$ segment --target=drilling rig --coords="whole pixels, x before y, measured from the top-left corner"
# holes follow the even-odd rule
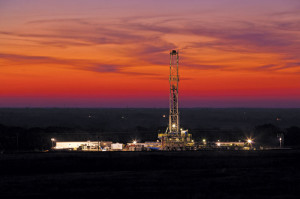
[[[178,106],[178,89],[179,77],[178,70],[179,58],[178,51],[174,50],[170,50],[170,67],[169,82],[170,86],[169,93],[170,91],[169,98],[169,124],[167,129],[164,134],[158,134],[158,138],[161,140],[162,147],[161,145],[162,150],[189,150],[193,148],[194,144],[191,134],[188,133],[188,130],[184,130],[180,128],[180,124]]]

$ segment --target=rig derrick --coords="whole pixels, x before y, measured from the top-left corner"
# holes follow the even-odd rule
[[[161,141],[162,147],[161,145],[162,150],[191,150],[194,146],[194,142],[192,139],[192,135],[188,133],[188,130],[184,130],[180,128],[180,124],[178,106],[178,91],[179,75],[178,70],[179,58],[178,51],[172,50],[170,53],[170,71],[169,80],[170,88],[169,93],[170,91],[169,98],[169,124],[167,129],[164,134],[159,134],[158,137]]]

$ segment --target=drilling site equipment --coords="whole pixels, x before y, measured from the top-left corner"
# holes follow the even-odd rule
[[[178,91],[179,75],[178,71],[179,63],[179,56],[178,51],[174,50],[170,50],[170,67],[169,82],[170,86],[169,93],[170,91],[169,98],[169,124],[167,130],[164,134],[158,134],[158,137],[161,141],[162,146],[162,150],[188,150],[194,147],[194,142],[191,135],[188,132],[188,130],[184,130],[180,128],[180,124],[178,106]]]

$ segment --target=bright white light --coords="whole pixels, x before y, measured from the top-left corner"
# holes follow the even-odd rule
[[[206,139],[203,139],[203,142],[206,142]]]
[[[251,139],[248,139],[247,141],[250,145],[253,141]]]
[[[218,143],[217,142],[217,146],[220,146],[222,144]]]
[[[55,141],[55,138],[51,138],[51,141]]]
[[[279,140],[281,141],[282,139],[280,136]]]
[[[135,140],[134,139],[133,144],[136,144],[138,142]]]
[[[172,124],[172,127],[175,128],[177,126],[174,124]]]

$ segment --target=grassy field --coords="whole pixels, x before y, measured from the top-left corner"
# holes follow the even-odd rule
[[[69,198],[88,198],[94,196],[101,198],[298,198],[300,187],[300,179],[299,164],[300,150],[275,150],[271,151],[218,151],[172,152],[115,152],[45,153],[0,154],[0,198],[23,198],[27,197],[36,198],[55,198],[59,196]]]

